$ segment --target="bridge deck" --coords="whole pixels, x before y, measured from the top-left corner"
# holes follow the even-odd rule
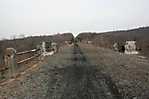
[[[149,89],[148,85],[149,81],[144,82],[140,82],[139,87],[135,86],[135,81],[136,77],[139,81],[145,79],[143,74],[138,76],[132,73],[144,73],[149,71],[148,65],[148,61],[145,61],[145,63],[140,63],[141,60],[137,61],[135,60],[139,59],[135,56],[129,56],[116,53],[106,49],[100,49],[94,48],[90,45],[85,45],[79,44],[79,46],[72,46],[61,48],[59,53],[52,56],[47,57],[44,61],[38,64],[33,68],[25,72],[19,77],[13,80],[9,80],[9,82],[2,86],[0,86],[0,99],[130,99],[134,97],[142,97],[144,99],[148,99],[148,89]],[[142,89],[146,94],[143,96],[142,93]],[[145,72],[140,72],[139,70],[143,70]],[[137,93],[133,92],[138,89]],[[140,64],[142,67],[139,68]],[[134,67],[136,70],[134,72]],[[135,67],[139,67],[138,69]],[[119,90],[122,88],[123,90]]]

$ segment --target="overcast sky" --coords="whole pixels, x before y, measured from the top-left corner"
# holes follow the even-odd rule
[[[148,14],[149,6],[149,0],[0,0],[0,38],[10,37],[13,35],[23,34],[28,35],[36,35],[51,34],[59,32],[71,32],[75,34],[78,34],[79,32],[88,31],[93,31],[97,32],[108,31],[124,29],[129,29],[142,26],[149,26],[149,12]]]

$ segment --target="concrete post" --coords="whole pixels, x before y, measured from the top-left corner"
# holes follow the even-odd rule
[[[53,51],[54,49],[54,53],[58,52],[58,47],[57,43],[54,42],[51,44]]]
[[[42,49],[43,53],[46,53],[46,43],[44,42],[42,42]]]
[[[13,48],[8,48],[6,49],[5,58],[5,64],[8,68],[8,71],[9,75],[8,73],[9,77],[14,77],[16,72],[17,67],[16,58],[16,50]]]
[[[40,59],[41,60],[43,60],[46,55],[47,51],[46,50],[46,43],[44,42],[42,42],[40,49],[41,54]]]
[[[138,52],[136,50],[136,41],[126,41],[125,48],[125,54],[138,54]]]
[[[114,43],[113,45],[114,51],[119,51],[118,47],[118,43]]]

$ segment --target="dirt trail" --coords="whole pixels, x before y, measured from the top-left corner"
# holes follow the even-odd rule
[[[119,92],[116,87],[114,82],[111,80],[110,76],[107,75],[101,72],[99,68],[99,64],[98,66],[90,62],[89,58],[90,57],[86,56],[86,52],[82,51],[79,45],[75,44],[77,45],[75,45],[71,47],[66,47],[60,52],[52,56],[46,58],[38,67],[35,71],[29,72],[25,75],[20,78],[22,79],[17,79],[4,86],[0,86],[0,99],[123,99],[122,95]]]
[[[49,82],[49,90],[48,90],[46,98],[49,99],[122,99],[122,97],[121,95],[116,88],[116,87],[109,77],[105,75],[100,73],[100,71],[96,69],[96,66],[89,63],[89,62],[86,58],[81,50],[78,45],[75,45],[74,47],[72,60],[72,64],[70,64],[64,68],[56,68],[53,73],[53,81]],[[54,76],[55,75],[56,73],[56,76]]]

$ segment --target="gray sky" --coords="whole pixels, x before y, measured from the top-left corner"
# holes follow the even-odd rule
[[[75,34],[77,34],[80,32],[89,31],[93,31],[98,32],[116,30],[125,29],[129,29],[142,26],[149,26],[149,15],[148,11],[149,7],[149,0],[0,0],[0,38],[10,37],[13,35],[25,34],[26,35],[36,35],[51,34],[60,32],[71,32]]]

